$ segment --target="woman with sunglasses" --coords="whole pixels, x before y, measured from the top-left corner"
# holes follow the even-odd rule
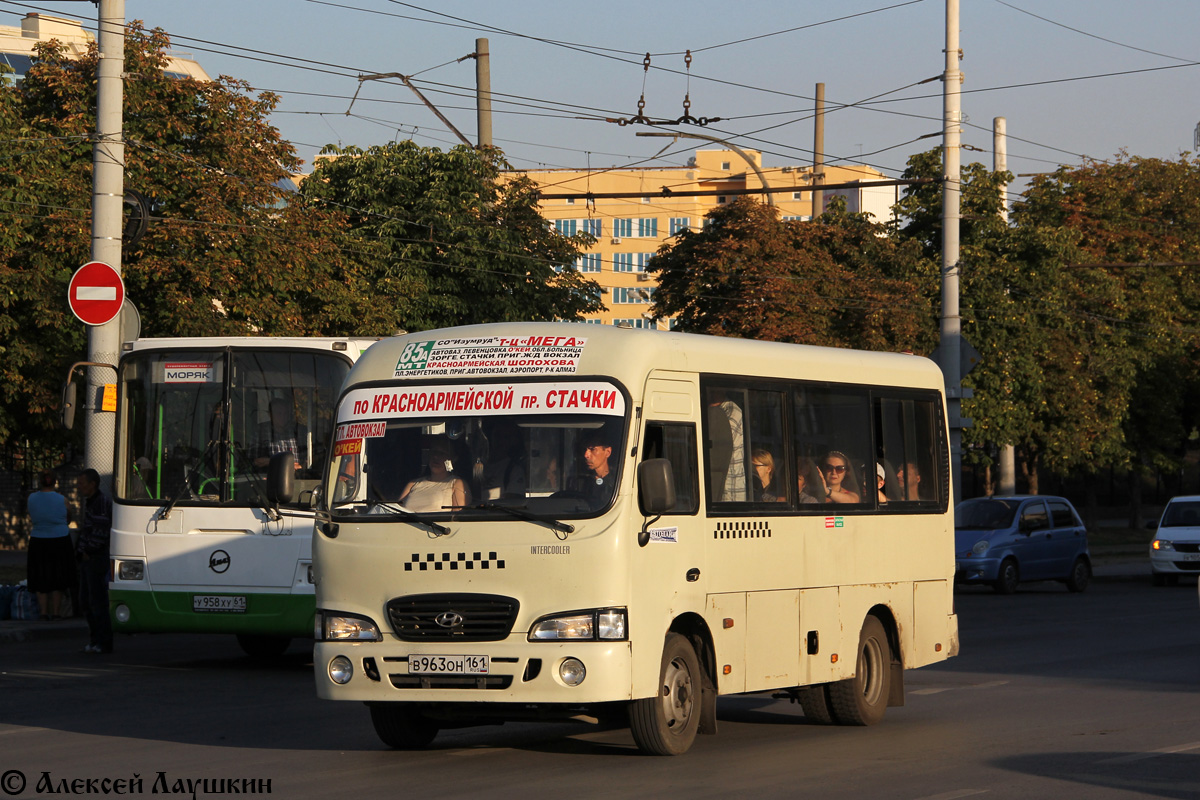
[[[826,486],[826,501],[835,503],[854,504],[861,502],[859,491],[858,481],[848,457],[842,452],[834,450],[828,453],[821,463],[821,469]]]

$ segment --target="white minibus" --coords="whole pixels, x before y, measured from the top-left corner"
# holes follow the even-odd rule
[[[718,696],[771,691],[790,695],[811,719],[849,725],[873,724],[904,699],[904,671],[956,655],[959,635],[953,606],[954,538],[943,378],[935,364],[922,357],[568,323],[514,323],[438,330],[381,340],[354,364],[337,404],[330,463],[318,506],[313,552],[317,602],[314,663],[319,697],[366,703],[377,735],[393,748],[425,747],[442,728],[515,719],[626,715],[638,748],[653,754],[682,754],[699,733],[716,733]]]

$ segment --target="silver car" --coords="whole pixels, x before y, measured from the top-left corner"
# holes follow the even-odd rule
[[[1155,537],[1150,544],[1149,552],[1154,586],[1175,585],[1181,575],[1200,575],[1200,494],[1172,498],[1166,506],[1158,523]]]

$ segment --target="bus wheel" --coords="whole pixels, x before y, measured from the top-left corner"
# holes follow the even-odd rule
[[[696,737],[700,718],[702,678],[698,659],[689,641],[683,635],[672,633],[666,637],[660,670],[659,690],[657,696],[634,701],[630,706],[629,715],[631,730],[636,744],[644,752],[656,755],[678,755],[688,751]]]
[[[268,659],[280,657],[287,649],[291,641],[290,637],[266,635],[237,634],[237,640],[240,647],[248,656],[258,659]]]
[[[798,692],[798,698],[804,714],[807,719],[816,724],[831,724],[833,720],[827,698],[825,685],[819,684],[817,685],[801,687]]]
[[[1000,565],[997,577],[993,585],[994,590],[999,594],[1011,594],[1015,592],[1019,584],[1020,578],[1019,568],[1015,559],[1010,557],[1005,559]]]
[[[378,736],[388,746],[395,749],[421,749],[431,743],[438,733],[437,724],[402,703],[379,703],[369,705],[372,723]]]
[[[890,688],[891,656],[890,647],[883,626],[875,616],[868,616],[864,623],[858,644],[856,673],[854,677],[833,683],[828,685],[828,699],[833,718],[839,725],[873,725],[882,719],[887,706]]]

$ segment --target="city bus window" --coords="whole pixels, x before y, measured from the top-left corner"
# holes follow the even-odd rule
[[[648,422],[642,452],[643,460],[665,458],[671,463],[676,495],[676,504],[667,514],[693,514],[699,507],[695,425],[691,424]]]
[[[782,391],[740,386],[713,386],[706,389],[708,411],[705,419],[706,463],[708,475],[708,496],[713,504],[756,502],[772,504],[771,510],[783,511],[787,500],[794,473],[786,454],[783,413],[784,395]]]
[[[888,486],[888,500],[899,504],[898,509],[920,503],[939,503],[942,483],[933,455],[937,441],[938,409],[935,396],[906,398],[879,398],[876,402],[877,441],[882,462],[887,470],[894,471],[895,483]]]
[[[798,489],[800,477],[805,479],[800,505],[800,510],[814,510],[819,507],[806,498],[814,498],[822,504],[834,504],[842,506],[868,506],[876,504],[876,468],[870,444],[871,432],[868,395],[864,389],[837,387],[809,384],[796,387],[793,401],[794,417],[793,430]]]

